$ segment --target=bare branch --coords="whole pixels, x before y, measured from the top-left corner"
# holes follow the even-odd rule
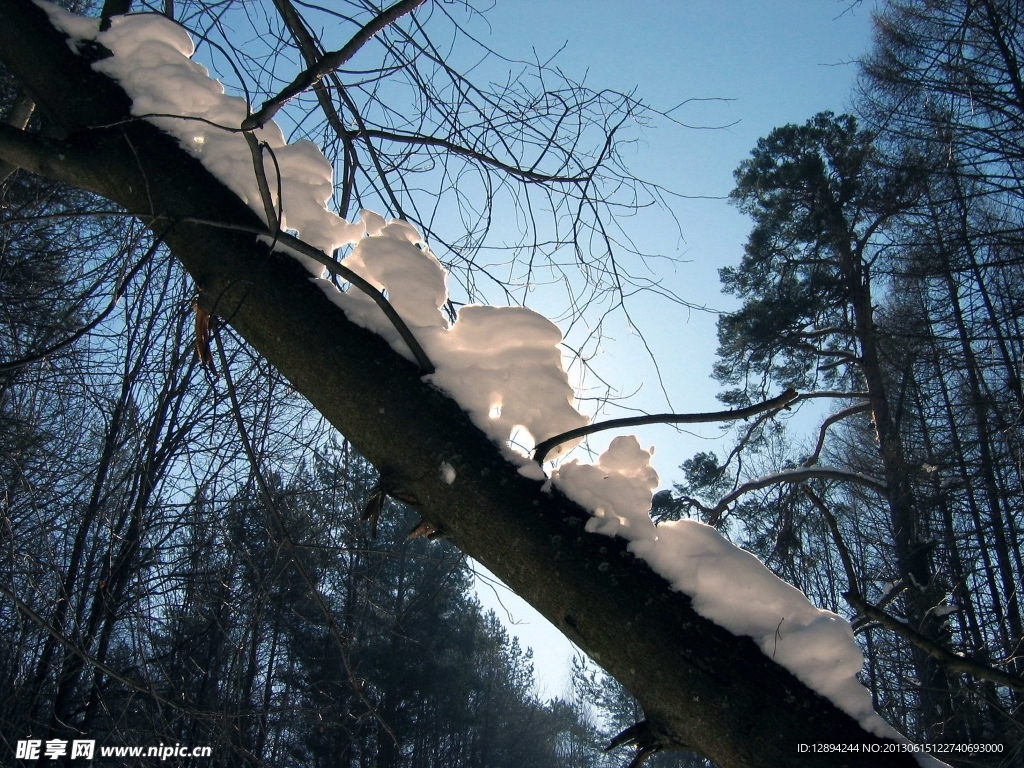
[[[800,394],[800,401],[806,400],[824,398],[845,399],[860,399],[868,397],[868,393],[863,391],[822,390]]]
[[[0,584],[0,593],[13,602],[17,610],[38,626],[64,648],[87,664],[111,678],[120,682],[131,690],[141,693],[175,710],[194,718],[209,718],[209,714],[188,708],[163,696],[152,687],[141,684],[94,658],[47,621],[8,588]]]
[[[401,0],[389,8],[383,11],[365,25],[340,50],[326,54],[315,66],[304,71],[274,98],[265,102],[259,111],[245,120],[242,124],[243,130],[251,130],[264,126],[290,99],[319,82],[324,77],[349,61],[372,37],[395,21],[423,4],[426,0]]]
[[[745,494],[775,485],[801,482],[812,479],[827,479],[855,483],[883,495],[886,491],[886,484],[860,473],[832,467],[800,467],[786,470],[753,479],[740,485],[724,497],[713,507],[708,507],[693,499],[686,499],[690,504],[699,508],[708,515],[709,524],[714,525],[719,522],[722,514],[730,504]]]
[[[723,472],[735,458],[742,466],[742,451],[754,436],[761,425],[769,419],[774,418],[782,409],[781,407],[772,411],[765,412],[749,425],[740,439],[732,449],[721,466]],[[785,405],[791,407],[806,400],[821,397],[837,396],[838,393],[826,392],[813,392],[801,394]],[[736,484],[738,485],[738,469]]]
[[[823,447],[827,431],[830,426],[854,414],[870,410],[871,406],[869,402],[863,402],[845,408],[831,415],[822,422],[815,448],[811,455],[802,463],[802,466],[809,467],[816,463]]]
[[[805,494],[824,516],[829,527],[838,550],[848,579],[848,588],[851,593],[859,594],[858,582],[850,553],[843,540],[836,520],[823,500],[807,485],[801,485],[800,489]]]
[[[591,181],[594,173],[593,169],[585,173],[572,176],[563,176],[541,173],[507,164],[490,155],[468,148],[443,138],[417,134],[401,134],[388,131],[362,128],[358,130],[345,132],[346,136],[354,138],[375,138],[399,143],[438,147],[459,155],[478,161],[526,181],[540,183],[582,184]],[[594,165],[599,166],[604,157],[599,157]]]
[[[432,374],[436,369],[408,326],[383,294],[358,274],[326,255],[321,251],[296,237],[285,232],[280,232],[275,236],[279,243],[299,252],[303,255],[314,259],[329,270],[371,297],[392,323],[410,349],[424,375]]]
[[[822,349],[810,343],[798,343],[793,346],[797,349],[804,350],[821,357],[833,357],[852,364],[860,364],[860,357],[850,350],[834,350]]]
[[[319,104],[333,130],[345,143],[345,169],[341,204],[339,206],[339,216],[348,217],[348,203],[351,192],[350,176],[351,160],[351,142],[346,136],[346,129],[323,81],[321,80],[312,85]],[[315,66],[319,52],[317,43],[306,27],[300,15],[289,0],[272,0],[307,65],[307,69]],[[336,87],[341,91],[343,87],[336,77],[332,74]]]
[[[329,633],[339,648],[343,667],[355,694],[374,715],[383,729],[395,740],[394,732],[380,716],[373,705],[367,698],[351,666],[349,656],[349,644],[335,621],[333,613],[325,601],[318,586],[309,574],[298,555],[297,548],[284,517],[274,500],[271,489],[263,473],[257,456],[245,426],[226,355],[219,334],[215,331],[214,336],[228,392],[233,419],[242,445],[258,487],[265,508],[275,522],[285,548],[297,572],[306,586],[308,593],[319,609],[327,624]]]
[[[917,631],[897,618],[869,603],[860,595],[853,592],[843,594],[848,603],[867,617],[899,635],[927,653],[944,667],[951,671],[966,674],[1020,691],[1024,691],[1024,679],[1017,676],[1006,673],[968,657],[955,654]]]
[[[245,131],[244,134],[252,155],[255,175],[270,233],[273,238],[271,249],[279,242],[283,242],[317,261],[371,297],[388,318],[406,343],[425,374],[433,373],[435,368],[411,330],[384,295],[356,273],[327,256],[317,249],[294,237],[286,234],[280,228],[281,215],[274,206],[263,158],[263,145],[256,138],[252,131]],[[282,204],[279,188],[278,193],[278,206]]]
[[[966,674],[1018,690],[1024,691],[1024,679],[1001,671],[971,658],[955,654],[917,631],[907,624],[866,600],[859,589],[851,556],[843,540],[835,518],[822,499],[807,486],[802,484],[801,489],[825,518],[839,552],[847,576],[849,587],[844,597],[850,605],[862,615],[892,631],[926,652],[949,670]]]
[[[543,441],[536,446],[533,459],[541,464],[551,449],[566,441],[607,430],[654,424],[688,424],[731,421],[748,418],[766,411],[777,410],[791,403],[799,396],[794,389],[788,389],[777,397],[743,408],[715,412],[688,414],[661,414],[615,419],[605,422],[592,424],[571,430]]]
[[[118,283],[118,287],[106,308],[93,319],[66,338],[38,352],[18,359],[0,363],[0,374],[20,369],[41,361],[60,351],[69,347],[93,330],[111,314],[120,301],[126,288],[137,273],[148,263],[162,243],[162,239],[158,237],[154,241],[145,254]]]
[[[246,130],[243,134],[248,145],[252,156],[255,175],[268,227],[272,232],[280,230],[280,217],[274,206],[263,159],[263,146],[258,140],[253,132]],[[281,204],[280,198],[277,203]]]
[[[881,599],[876,603],[876,607],[883,610],[901,594],[909,588],[907,583],[898,578],[897,581],[884,590]],[[861,614],[850,621],[855,634],[862,632],[875,625],[873,621],[865,615]]]

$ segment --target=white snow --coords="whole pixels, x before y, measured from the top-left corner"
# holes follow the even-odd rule
[[[252,153],[238,129],[248,113],[245,99],[226,95],[220,82],[211,78],[205,67],[189,59],[195,51],[189,32],[159,14],[139,14],[113,17],[110,29],[100,33],[98,20],[80,17],[42,0],[36,0],[56,26],[75,40],[95,40],[115,55],[93,63],[93,68],[117,81],[132,99],[131,114],[143,117],[176,138],[183,147],[266,221],[254,170]],[[365,229],[363,222],[350,223],[328,211],[325,204],[333,195],[333,169],[316,145],[305,140],[288,144],[276,122],[254,132],[257,138],[271,147],[273,158],[265,152],[264,163],[274,204],[278,205],[276,167],[280,167],[283,205],[282,229],[297,231],[303,240],[328,253],[363,236]],[[323,267],[309,259],[299,257],[317,277],[323,275]]]
[[[658,541],[631,542],[630,548],[670,581],[676,589],[692,597],[697,612],[735,633],[752,637],[764,653],[791,671],[802,681],[858,720],[865,729],[881,737],[900,738],[899,734],[873,711],[870,695],[855,677],[863,665],[863,658],[848,621],[829,611],[815,608],[799,590],[777,578],[753,555],[729,543],[712,527],[693,520],[679,520],[658,525]]]
[[[552,481],[562,492],[592,512],[593,516],[586,524],[586,530],[611,536],[619,535],[633,542],[657,540],[657,530],[649,515],[652,495],[658,484],[658,475],[648,462],[654,450],[643,450],[634,436],[619,436],[614,439],[595,465],[582,463],[575,459],[564,463],[552,473]]]
[[[68,45],[76,54],[80,52],[78,42],[94,39],[99,30],[100,22],[98,18],[81,16],[70,12],[52,3],[46,2],[36,2],[39,7],[46,11],[54,27],[64,32],[69,36]]]
[[[451,395],[470,415],[474,423],[501,446],[508,458],[523,466],[529,459],[508,445],[514,432],[522,443],[526,433],[535,443],[586,424],[589,420],[573,407],[574,393],[563,368],[560,329],[538,313],[522,307],[464,306],[458,311],[456,322],[450,327],[440,308],[447,302],[446,273],[414,228],[402,221],[390,221],[375,235],[361,239],[342,263],[376,287],[386,289],[390,303],[402,317],[437,370],[427,379]],[[351,320],[380,334],[398,351],[412,360],[412,355],[392,324],[369,296],[356,290],[340,291],[328,280],[317,280],[326,294],[344,310]],[[554,457],[571,449],[578,441],[569,441],[551,453]]]
[[[856,645],[850,623],[832,612],[815,608],[801,591],[777,578],[754,556],[727,541],[714,528],[691,519],[653,524],[649,515],[652,494],[659,481],[649,461],[652,452],[643,450],[634,436],[615,438],[595,466],[568,461],[552,473],[553,484],[568,496],[595,513],[586,530],[624,537],[630,542],[628,548],[672,584],[673,588],[692,597],[695,611],[735,634],[751,636],[762,651],[860,722],[865,729],[885,738],[905,739],[873,711],[870,695],[855,677],[864,664],[861,649]]]
[[[561,330],[537,313],[522,307],[463,306],[451,327],[440,309],[447,300],[446,273],[413,226],[363,210],[360,221],[350,223],[330,212],[326,205],[333,192],[333,170],[318,148],[308,141],[286,144],[278,125],[271,123],[256,135],[271,147],[282,175],[283,228],[297,232],[302,239],[329,254],[346,243],[355,246],[343,263],[386,294],[437,368],[428,380],[450,394],[528,479],[545,481],[545,471],[509,445],[513,433],[518,443],[537,442],[588,423],[573,406],[574,396],[561,361]],[[871,709],[870,694],[855,678],[864,663],[849,623],[836,614],[815,608],[800,591],[776,578],[757,558],[727,542],[715,529],[690,519],[654,525],[648,513],[659,478],[649,462],[653,449],[643,450],[634,436],[616,437],[595,465],[569,460],[552,472],[549,482],[593,513],[587,531],[626,538],[629,548],[679,591],[691,596],[696,611],[734,633],[752,637],[762,651],[879,736],[906,741]],[[186,31],[159,15],[116,16],[110,30],[99,33],[97,20],[80,18],[42,0],[36,0],[60,29],[76,40],[95,39],[115,54],[93,66],[118,81],[132,99],[132,112],[165,130],[263,218],[264,214],[249,148],[238,128],[247,115],[245,101],[228,95],[202,66],[189,60],[195,48]],[[400,353],[411,358],[410,351],[373,300],[357,290],[340,291],[323,277],[323,267],[295,253],[310,269],[319,285],[355,322],[380,334]],[[438,475],[448,485],[456,481],[456,468],[444,461]],[[276,191],[275,164],[268,157],[265,163],[272,190]],[[571,450],[577,440],[550,452],[552,458]],[[921,765],[943,765],[929,756],[920,755]]]
[[[443,482],[448,485],[453,484],[457,476],[456,471],[452,465],[447,462],[442,462],[439,468],[439,474]]]

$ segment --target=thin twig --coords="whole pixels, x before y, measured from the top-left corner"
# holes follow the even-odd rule
[[[244,133],[252,155],[254,172],[268,224],[266,231],[244,226],[230,225],[207,220],[188,217],[180,218],[152,214],[141,218],[150,219],[150,224],[158,219],[201,224],[238,231],[247,231],[266,236],[271,238],[270,247],[273,251],[277,243],[281,243],[316,261],[372,298],[399,333],[412,353],[417,363],[425,375],[433,374],[436,369],[408,326],[383,294],[362,277],[314,247],[280,229],[280,218],[273,204],[262,154],[262,146],[250,130]],[[278,205],[282,203],[279,184]]]
[[[330,272],[340,277],[370,297],[377,305],[394,326],[411,351],[417,363],[425,375],[435,373],[435,367],[405,322],[383,294],[361,276],[325,254],[319,249],[284,231],[279,231],[275,234],[263,229],[243,225],[229,224],[212,220],[193,217],[172,217],[164,215],[149,217],[153,221],[164,219],[174,222],[199,224],[234,231],[249,232],[267,237],[312,259],[323,266]]]
[[[66,338],[39,352],[28,356],[6,362],[0,364],[0,373],[5,373],[25,367],[41,361],[72,345],[95,328],[109,316],[116,307],[129,283],[148,261],[152,258],[162,241],[162,236],[155,238],[153,243],[143,256],[120,281],[120,285],[115,292],[108,305],[99,315]]]
[[[860,593],[852,558],[839,530],[837,521],[823,500],[807,485],[800,485],[801,490],[811,501],[823,515],[830,529],[832,536],[840,555],[848,581],[848,588],[850,593],[859,595]]]
[[[281,195],[281,175],[278,171],[278,208],[274,206],[263,158],[263,146],[252,131],[245,131],[244,135],[251,152],[256,180],[269,230],[274,235],[270,247],[273,251],[278,242],[284,242],[293,248],[314,259],[371,297],[388,318],[407,344],[424,374],[432,374],[436,369],[404,321],[383,294],[358,275],[317,249],[282,231],[280,227],[281,217],[279,210],[282,204]]]
[[[361,276],[325,254],[319,249],[284,231],[280,231],[275,235],[265,229],[243,225],[232,224],[194,217],[173,217],[165,215],[152,216],[137,214],[128,214],[147,218],[152,222],[159,220],[167,220],[173,223],[191,223],[234,231],[247,232],[267,237],[317,262],[370,297],[377,305],[391,322],[411,351],[417,363],[425,375],[435,373],[435,367],[405,322],[383,294]]]
[[[348,138],[374,138],[404,144],[437,147],[493,167],[527,182],[536,183],[582,184],[593,181],[596,164],[586,173],[573,176],[561,176],[554,174],[545,174],[507,164],[492,156],[458,144],[447,139],[423,134],[403,134],[377,129],[360,128],[355,130],[347,130],[343,135]]]
[[[383,294],[355,272],[327,256],[322,251],[287,233],[281,231],[277,237],[280,243],[297,251],[313,259],[372,298],[388,318],[399,333],[411,351],[423,373],[427,375],[435,372],[435,367],[405,322]]]
[[[280,231],[280,218],[274,206],[263,158],[263,146],[252,131],[245,131],[243,134],[251,152],[257,185],[263,206],[268,228],[272,231]]]
[[[719,469],[719,475],[723,475],[733,460],[737,459],[736,479],[733,486],[733,491],[739,484],[739,479],[742,469],[742,452],[746,446],[753,438],[762,424],[766,421],[775,417],[783,408],[778,408],[761,413],[755,420],[748,425],[743,435],[732,449]],[[792,407],[806,398],[808,394],[803,394],[786,404],[786,407]]]
[[[826,479],[855,483],[881,494],[886,492],[885,484],[875,479],[859,473],[832,467],[822,467],[818,466],[793,468],[753,479],[739,486],[720,500],[714,507],[708,507],[691,498],[685,499],[689,504],[697,507],[707,515],[709,524],[716,525],[720,520],[722,514],[730,504],[745,494],[775,485],[787,483],[796,483],[812,479]]]
[[[339,216],[347,217],[350,197],[349,154],[353,151],[351,139],[346,136],[347,132],[342,119],[334,105],[326,86],[322,80],[313,85],[313,90],[320,106],[332,128],[344,144],[345,164],[346,169],[342,173],[342,196],[339,206]],[[300,52],[308,68],[315,66],[320,50],[315,40],[308,30],[300,15],[289,0],[272,0]],[[342,90],[344,86],[333,76],[337,89]]]

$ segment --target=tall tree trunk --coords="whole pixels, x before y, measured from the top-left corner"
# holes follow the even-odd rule
[[[885,383],[872,302],[869,271],[852,247],[842,254],[843,270],[853,315],[856,335],[861,347],[860,362],[875,428],[890,514],[891,527],[900,577],[907,586],[904,599],[907,620],[916,630],[933,640],[939,636],[939,622],[931,609],[939,602],[935,594],[934,574],[930,559],[930,547],[922,529],[919,511],[916,505],[899,428],[893,416]],[[913,644],[911,651],[920,684],[921,706],[927,722],[942,723],[950,716],[949,684],[944,671],[926,651]]]

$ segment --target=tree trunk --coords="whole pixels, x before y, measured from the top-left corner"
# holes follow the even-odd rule
[[[908,588],[904,594],[907,618],[912,626],[927,637],[937,639],[939,620],[930,609],[937,603],[928,546],[922,533],[899,428],[892,413],[879,354],[868,270],[850,248],[842,257],[857,337],[861,347],[860,365],[864,378],[877,438],[900,577]],[[920,683],[921,709],[929,713],[929,721],[944,722],[950,714],[949,683],[943,670],[932,656],[916,645],[911,650]]]

